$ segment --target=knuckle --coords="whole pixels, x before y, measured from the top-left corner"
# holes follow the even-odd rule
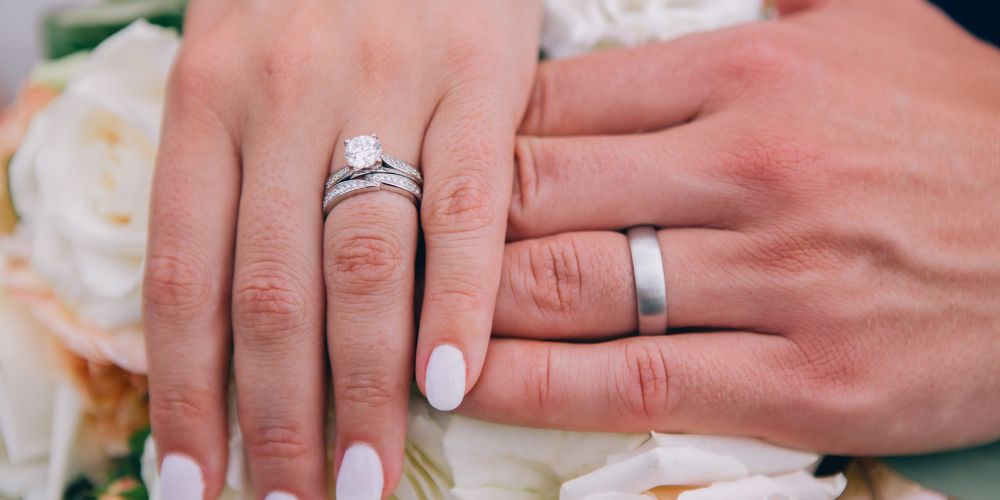
[[[295,460],[307,456],[311,447],[310,442],[301,426],[292,422],[278,423],[267,423],[253,422],[246,425],[243,435],[249,455],[261,459]]]
[[[203,262],[189,253],[165,248],[153,249],[147,260],[143,286],[143,300],[146,311],[156,316],[165,315],[175,315],[188,313],[206,306],[211,303],[212,293],[212,285],[207,277],[211,275]]]
[[[507,51],[493,43],[488,42],[489,37],[484,37],[480,31],[456,32],[446,40],[444,47],[444,60],[448,61],[453,75],[460,77],[461,83],[484,81],[494,77],[496,61],[506,58]]]
[[[339,404],[345,404],[364,409],[380,409],[394,402],[394,394],[389,388],[396,385],[387,374],[372,370],[362,371],[351,371],[344,373],[340,370],[334,369],[336,397]]]
[[[386,82],[385,74],[387,69],[391,71],[401,68],[413,68],[412,56],[403,37],[389,33],[372,33],[359,38],[354,53],[354,67],[360,79],[367,84],[376,85],[375,92],[380,84]],[[372,25],[381,24],[383,20],[373,19]]]
[[[421,215],[425,233],[434,236],[477,231],[493,225],[497,220],[500,207],[498,196],[480,177],[470,174],[461,174],[445,180],[436,190],[427,194],[422,205]]]
[[[521,392],[523,403],[526,407],[537,411],[539,415],[545,415],[552,407],[551,377],[552,371],[552,350],[550,346],[533,352],[530,358],[522,365],[526,371],[521,388]]]
[[[207,50],[199,46],[194,46],[180,52],[171,71],[168,85],[171,104],[187,109],[200,107],[207,103],[216,101],[221,89],[228,88],[225,84],[225,72],[226,64],[219,61],[214,50]]]
[[[365,228],[350,228],[340,231],[331,242],[331,251],[325,253],[327,276],[327,282],[335,290],[348,290],[353,294],[365,294],[374,293],[385,288],[385,284],[398,283],[405,268],[401,243],[392,237],[389,232]]]
[[[248,340],[268,340],[264,338],[258,338],[259,334],[270,338],[274,334],[282,334],[294,329],[306,319],[308,302],[299,278],[289,271],[276,264],[258,264],[255,269],[245,271],[236,279],[233,289],[233,299],[234,327],[249,335]],[[274,339],[282,339],[284,335],[276,335]]]
[[[869,358],[855,342],[829,342],[829,337],[819,330],[801,332],[788,338],[791,346],[786,357],[778,360],[777,365],[784,367],[776,373],[785,388],[791,404],[815,420],[824,419],[830,422],[856,421],[860,418],[867,418],[885,404],[886,394],[879,394],[880,384],[872,383],[877,369],[863,358]]]
[[[532,222],[536,218],[531,216],[540,200],[538,193],[540,181],[537,165],[537,141],[528,137],[518,137],[515,146],[515,177],[514,188],[508,215],[508,232],[513,235],[522,237],[531,233]]]
[[[652,344],[635,342],[627,344],[623,350],[624,362],[624,380],[619,382],[618,390],[624,409],[631,415],[641,415],[652,421],[660,421],[667,411],[668,381],[667,362],[661,350]]]
[[[803,283],[811,286],[822,285],[818,288],[831,292],[830,286],[837,283],[830,278],[835,278],[850,267],[850,251],[830,243],[829,238],[821,234],[793,230],[773,232],[766,236],[758,237],[749,252],[745,252],[745,257],[752,268],[767,275],[787,277],[794,283]]]
[[[557,80],[559,76],[559,72],[555,70],[558,66],[542,63],[537,68],[534,84],[529,97],[529,101],[521,125],[521,132],[527,134],[541,134],[543,130],[554,129],[561,130],[563,127],[550,126],[546,120],[558,119],[560,114],[557,110],[549,109],[558,102],[550,97],[554,89],[558,89],[560,84]]]
[[[829,336],[815,328],[789,337],[790,342],[794,343],[798,356],[798,367],[795,371],[805,383],[807,393],[813,390],[827,392],[842,389],[849,391],[856,386],[864,383],[864,357],[858,343],[850,342],[829,342]]]
[[[480,279],[476,276],[471,275],[467,272],[453,273],[447,276],[439,276],[433,283],[428,285],[425,295],[425,301],[441,309],[446,309],[455,313],[482,312],[489,302],[490,297]]]
[[[786,79],[801,73],[803,58],[799,53],[796,44],[779,28],[769,24],[748,26],[735,30],[724,41],[721,50],[717,51],[715,65],[718,80],[725,84],[734,83],[743,87],[756,83],[765,85]]]
[[[265,88],[272,100],[280,100],[290,96],[285,90],[290,83],[298,79],[298,73],[303,70],[299,66],[298,55],[294,50],[290,50],[287,46],[271,47],[266,54],[262,57],[260,74],[266,83]]]
[[[215,401],[203,390],[189,387],[182,390],[150,390],[149,408],[151,421],[154,428],[170,427],[175,428],[179,426],[183,427],[205,420],[216,405]]]
[[[801,194],[803,190],[810,187],[810,170],[820,154],[816,149],[795,138],[789,136],[750,131],[734,134],[732,149],[722,162],[723,176],[730,182],[744,189],[765,194],[769,204],[774,204],[772,196],[786,196],[788,202],[794,201],[793,196]]]
[[[319,43],[320,37],[310,36],[301,32],[304,28],[294,23],[279,31],[282,36],[275,36],[265,50],[255,59],[260,91],[265,103],[274,108],[282,108],[292,103],[300,102],[303,98],[313,98],[302,90],[310,87],[306,84],[319,80],[321,76],[315,61],[322,60],[324,47]],[[290,30],[299,30],[290,34]]]
[[[529,271],[527,275],[525,295],[530,297],[537,310],[545,314],[563,315],[571,313],[581,302],[582,290],[581,264],[578,252],[571,239],[546,239],[527,246]]]

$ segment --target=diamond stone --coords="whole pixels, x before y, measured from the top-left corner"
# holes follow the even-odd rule
[[[347,162],[350,167],[355,170],[361,170],[373,168],[378,165],[381,157],[381,147],[377,136],[373,134],[369,135],[359,136],[345,141],[345,146],[344,155]]]

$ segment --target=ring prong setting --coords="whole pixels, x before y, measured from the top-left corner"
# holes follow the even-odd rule
[[[350,167],[355,171],[371,169],[377,167],[381,162],[382,152],[380,142],[375,134],[358,136],[345,141],[344,157]]]

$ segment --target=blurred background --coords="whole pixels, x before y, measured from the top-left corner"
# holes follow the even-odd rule
[[[154,23],[169,25],[180,22],[175,18],[186,0],[0,0],[0,100],[0,104],[10,102],[35,61],[44,56],[63,55],[72,49],[72,44],[92,38],[97,41],[98,33],[92,33],[94,21],[114,27],[116,17],[127,14],[132,17],[137,11],[144,11],[163,18]],[[933,0],[971,31],[991,43],[1000,44],[1000,3],[996,0]],[[52,40],[44,28],[45,13],[57,8],[62,8],[55,21],[64,25],[77,23],[84,28],[75,32],[73,40]]]
[[[55,6],[65,4],[67,0],[0,0],[0,48],[2,48],[2,59],[0,59],[0,102],[6,103],[12,100],[21,82],[41,53],[38,27],[43,12]]]
[[[91,49],[101,41],[137,18],[146,18],[153,23],[171,27],[180,28],[183,10],[187,0],[0,0],[0,105],[12,101],[18,89],[36,61],[42,58],[54,58],[68,55],[79,50]]]

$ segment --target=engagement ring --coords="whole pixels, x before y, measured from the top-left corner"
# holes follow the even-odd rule
[[[333,172],[326,181],[323,200],[323,212],[325,217],[340,201],[357,194],[385,189],[405,196],[418,205],[422,195],[422,175],[417,167],[401,159],[383,153],[381,144],[376,134],[369,134],[344,140],[344,156],[348,165]]]

